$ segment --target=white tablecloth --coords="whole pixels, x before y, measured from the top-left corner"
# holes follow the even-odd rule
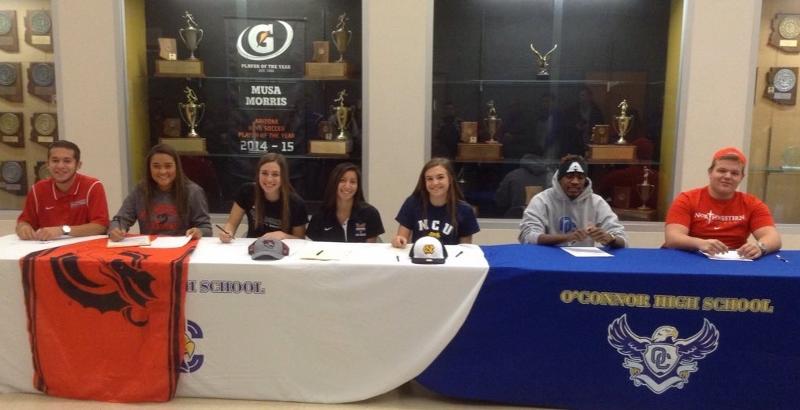
[[[448,246],[449,257],[445,265],[418,265],[410,263],[407,251],[393,249],[389,244],[344,244],[289,240],[290,255],[279,261],[252,261],[246,252],[251,240],[239,239],[231,244],[222,244],[214,237],[201,240],[191,258],[186,303],[187,330],[195,349],[193,356],[186,359],[193,371],[182,374],[178,388],[179,396],[280,400],[310,402],[350,402],[380,395],[412,379],[429,365],[456,333],[468,314],[488,270],[480,248],[473,245]],[[75,241],[71,239],[44,244],[20,241],[10,235],[0,238],[0,316],[4,328],[0,350],[0,391],[33,391],[31,360],[18,259],[29,252]],[[317,249],[340,256],[340,260],[324,261],[299,259],[317,253]]]

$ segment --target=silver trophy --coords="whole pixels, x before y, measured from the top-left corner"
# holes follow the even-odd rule
[[[551,55],[557,48],[557,44],[554,45],[552,49],[543,55],[534,47],[531,42],[530,47],[534,53],[537,58],[537,62],[539,70],[536,76],[538,80],[539,79],[549,79],[550,74],[549,72],[549,68],[551,60]]]
[[[199,28],[192,15],[187,9],[183,17],[186,21],[186,27],[179,29],[179,34],[190,53],[189,60],[197,60],[194,53],[202,39],[204,33],[203,29]]]
[[[335,138],[336,141],[347,141],[349,136],[348,127],[351,119],[352,107],[346,107],[344,104],[344,97],[347,96],[346,90],[342,90],[338,93],[338,97],[333,101],[339,104],[332,107],[337,126],[339,130],[339,134]]]
[[[178,103],[179,113],[184,122],[188,125],[190,129],[187,137],[196,138],[200,135],[195,131],[204,114],[205,110],[205,103],[198,103],[198,99],[195,93],[191,88],[187,86],[184,91],[186,96],[186,103]]]
[[[630,130],[632,126],[633,121],[633,117],[627,114],[628,106],[627,100],[623,99],[618,105],[618,108],[620,108],[620,114],[614,117],[614,121],[612,124],[617,132],[619,137],[615,144],[627,144],[625,137]]]
[[[651,171],[646,165],[644,168],[643,179],[642,183],[636,185],[637,191],[642,201],[642,205],[637,208],[643,210],[650,210],[647,204],[654,190],[654,185],[649,183],[648,179]]]
[[[338,22],[335,28],[331,33],[331,37],[334,45],[340,56],[336,62],[341,63],[345,62],[343,55],[347,49],[353,37],[352,31],[346,29],[345,25],[348,18],[344,13],[339,16]]]
[[[498,129],[502,123],[502,119],[497,116],[494,100],[490,100],[487,104],[489,108],[487,117],[483,119],[486,127],[489,139],[485,143],[499,143],[495,138]]]

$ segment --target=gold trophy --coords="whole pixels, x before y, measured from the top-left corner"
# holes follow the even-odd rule
[[[184,90],[187,99],[185,103],[178,103],[179,113],[184,122],[188,125],[190,129],[186,137],[196,138],[200,136],[195,129],[205,113],[205,103],[198,103],[198,99],[195,93],[188,85]]]
[[[648,182],[648,178],[651,171],[646,165],[644,168],[643,179],[642,183],[636,185],[638,193],[642,201],[642,205],[637,208],[640,210],[650,210],[647,204],[654,190],[654,185]]]
[[[549,79],[550,75],[549,70],[551,59],[550,55],[556,50],[558,44],[555,44],[553,48],[545,54],[543,55],[537,50],[535,48],[531,42],[530,46],[531,50],[532,50],[537,58],[537,62],[539,69],[537,76],[536,74],[537,79]]]
[[[347,49],[352,38],[352,31],[346,29],[345,24],[348,19],[345,13],[344,13],[339,16],[338,22],[334,30],[332,31],[331,36],[334,45],[340,55],[339,59],[335,62],[341,63],[345,62],[343,55]]]
[[[194,53],[202,39],[204,33],[203,29],[199,28],[192,15],[187,10],[183,16],[186,21],[186,27],[179,29],[179,34],[190,53],[189,60],[197,60]]]
[[[489,108],[488,115],[484,120],[489,138],[485,143],[495,144],[499,142],[494,138],[496,134],[498,129],[502,123],[502,119],[497,116],[494,100],[490,100],[487,104]]]
[[[617,105],[620,109],[620,114],[614,117],[614,122],[612,123],[619,137],[615,144],[627,144],[627,141],[625,140],[625,136],[630,130],[632,126],[633,120],[633,116],[627,115],[628,105],[627,100],[623,99],[624,100]]]
[[[338,97],[333,101],[339,104],[332,107],[336,121],[339,133],[335,138],[336,141],[347,141],[349,136],[348,126],[350,121],[350,115],[353,108],[344,106],[344,97],[347,96],[346,90],[342,90],[338,93]]]

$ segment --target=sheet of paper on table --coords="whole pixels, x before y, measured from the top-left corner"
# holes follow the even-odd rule
[[[569,253],[574,256],[579,257],[611,257],[614,256],[596,247],[562,247],[563,250]]]
[[[120,241],[115,242],[109,239],[107,243],[108,248],[130,247],[147,246],[151,244],[149,236],[145,235],[141,235],[139,236],[129,236],[124,238]]]
[[[752,261],[752,259],[743,257],[738,254],[736,250],[730,250],[724,253],[711,254],[704,252],[700,252],[710,259],[715,260],[738,261]]]
[[[160,236],[151,242],[150,247],[153,248],[177,248],[182,247],[188,243],[192,238],[189,236]]]
[[[343,260],[350,254],[350,250],[339,247],[319,247],[321,246],[306,245],[298,254],[297,258],[308,260]]]

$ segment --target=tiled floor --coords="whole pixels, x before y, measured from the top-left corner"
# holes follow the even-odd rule
[[[499,410],[504,409],[518,409],[523,407],[508,406],[453,400],[433,393],[412,382],[383,395],[362,402],[345,404],[315,404],[284,402],[184,398],[179,398],[167,403],[154,403],[133,405],[71,400],[49,397],[43,395],[14,393],[0,395],[0,410],[87,410],[126,409],[144,407],[151,409],[189,409],[193,410],[208,409],[223,409],[227,410],[275,408],[282,409],[317,409],[332,410],[355,409],[444,409],[466,409],[470,410],[485,409]]]

